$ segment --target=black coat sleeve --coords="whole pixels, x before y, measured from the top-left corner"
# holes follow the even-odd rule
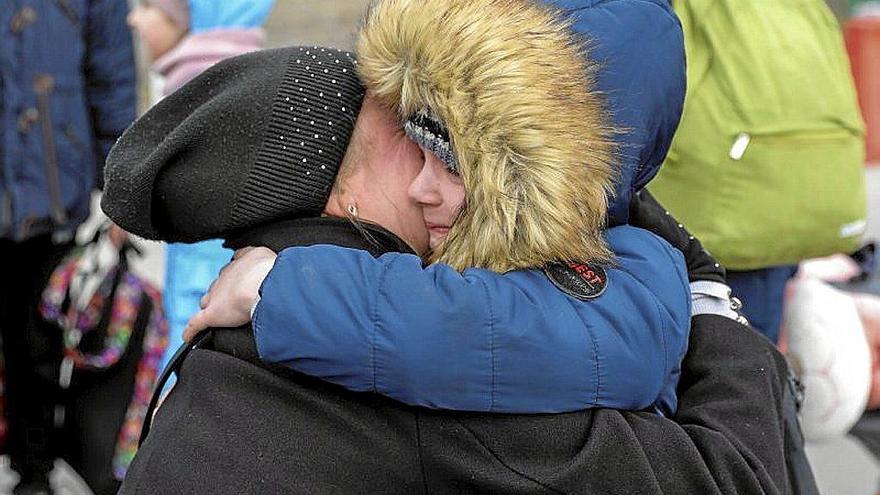
[[[710,254],[695,237],[658,202],[647,190],[643,189],[632,197],[630,204],[630,225],[650,231],[669,242],[672,246],[681,251],[685,256],[690,281],[710,281],[726,283],[724,268]]]
[[[786,420],[785,397],[789,383],[786,362],[769,341],[746,326],[714,314],[693,317],[689,351],[684,359],[679,387],[679,408],[675,417],[667,419],[645,413],[604,411],[597,414],[597,420],[619,413],[629,427],[629,432],[618,423],[594,424],[591,441],[609,445],[607,452],[593,452],[615,461],[604,466],[605,470],[620,469],[642,456],[646,459],[641,468],[631,467],[657,487],[651,493],[678,494],[792,494],[785,458]],[[621,442],[631,435],[639,447]]]
[[[785,461],[785,401],[789,385],[787,363],[771,343],[748,327],[726,318],[713,315],[700,315],[693,318],[689,352],[684,359],[679,387],[679,410],[674,420],[689,437],[705,463],[706,472],[711,475],[723,493],[756,493],[745,489],[760,487],[762,493],[786,493],[790,492]]]

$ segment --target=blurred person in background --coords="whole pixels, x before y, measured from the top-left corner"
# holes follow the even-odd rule
[[[151,70],[162,78],[161,97],[167,96],[211,66],[224,59],[264,48],[266,37],[262,27],[275,4],[273,0],[146,0],[133,10],[128,20],[146,46],[151,62]],[[221,269],[231,258],[233,251],[223,248],[221,240],[211,240],[193,244],[172,243],[167,246],[164,297],[165,310],[169,325],[169,349],[175,349],[182,340],[181,336],[188,319],[199,310],[199,301]],[[167,363],[172,355],[167,352],[162,367]]]
[[[56,327],[43,323],[37,312],[37,303],[51,271],[72,246],[75,229],[88,217],[91,191],[102,185],[104,159],[115,141],[136,116],[135,70],[131,36],[125,21],[129,9],[126,0],[0,0],[0,102],[0,229],[0,269],[4,276],[0,289],[0,327],[5,365],[9,428],[8,449],[12,467],[20,476],[15,494],[51,493],[48,477],[58,450],[53,430],[55,405],[59,402],[57,371],[61,360],[61,336]]]

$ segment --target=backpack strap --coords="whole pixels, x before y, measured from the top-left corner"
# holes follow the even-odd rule
[[[192,341],[186,342],[177,350],[172,358],[157,380],[154,391],[146,411],[138,444],[139,448],[143,443],[149,433],[154,415],[161,399],[163,390],[166,384],[173,374],[178,375],[184,361],[192,350],[205,346],[213,337],[213,332],[209,330],[197,335]]]

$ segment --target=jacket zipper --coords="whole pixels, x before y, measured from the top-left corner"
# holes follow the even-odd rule
[[[790,131],[786,132],[755,133],[741,132],[735,137],[729,152],[729,158],[735,161],[742,160],[751,143],[756,140],[769,144],[783,144],[797,146],[806,146],[818,144],[840,144],[857,136],[848,129],[839,129]]]
[[[76,11],[69,2],[69,0],[54,0],[64,15],[68,18],[75,28],[80,29],[80,21]]]
[[[43,134],[44,150],[47,178],[47,186],[51,209],[51,217],[54,223],[58,226],[64,225],[68,221],[67,214],[61,204],[60,183],[56,144],[54,138],[50,113],[50,104],[49,97],[54,89],[54,79],[48,73],[35,77],[34,88],[38,97],[39,115]]]

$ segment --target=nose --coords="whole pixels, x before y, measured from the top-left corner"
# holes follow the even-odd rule
[[[422,206],[439,206],[442,202],[442,197],[438,188],[438,181],[433,169],[427,159],[423,165],[420,171],[408,188],[408,194],[410,199]]]

